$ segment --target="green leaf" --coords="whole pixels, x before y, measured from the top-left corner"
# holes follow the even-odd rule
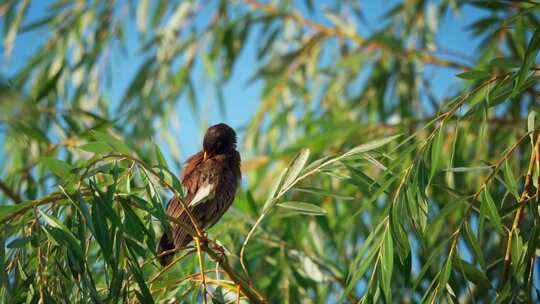
[[[508,160],[505,161],[504,172],[504,177],[505,183],[508,188],[508,189],[512,194],[516,200],[520,200],[520,196],[518,192],[518,188],[516,180],[512,172],[512,168],[508,165]]]
[[[214,65],[211,58],[210,57],[207,53],[204,53],[202,56],[202,60],[203,66],[207,75],[208,75],[210,79],[216,79],[216,71]]]
[[[24,201],[26,202],[22,202],[15,205],[0,205],[0,222],[2,222],[11,216],[25,209],[28,209],[34,205],[34,201]]]
[[[392,293],[391,285],[391,281],[393,269],[394,257],[394,251],[392,235],[389,226],[388,226],[385,233],[381,252],[382,256],[381,263],[381,272],[383,291],[386,297],[387,303],[392,303],[391,297]]]
[[[275,180],[270,188],[271,189],[269,193],[266,201],[263,207],[262,211],[263,215],[265,213],[274,205],[275,201],[275,196],[282,183],[283,178],[287,172],[289,170],[285,169],[281,173],[277,179]]]
[[[161,180],[168,185],[172,187],[183,197],[184,189],[179,179],[176,174],[175,174],[165,167],[156,167],[158,168],[153,168],[158,174]],[[150,175],[150,172],[146,174]]]
[[[399,257],[401,262],[404,262],[410,255],[410,247],[409,240],[401,222],[399,220],[403,218],[402,214],[405,214],[404,205],[403,199],[400,199],[398,204],[392,204],[389,216],[390,227],[390,231],[392,235],[398,257]]]
[[[304,167],[309,157],[310,153],[310,149],[304,149],[299,153],[298,153],[290,165],[285,176],[283,185],[282,189],[285,189],[295,183],[297,178]]]
[[[61,178],[66,179],[69,177],[73,169],[70,164],[67,163],[63,161],[50,157],[44,157],[40,158],[40,160],[41,165],[42,164],[56,175]]]
[[[362,245],[360,249],[356,251],[355,258],[351,264],[349,273],[347,277],[347,287],[344,294],[348,294],[356,288],[357,283],[362,277],[370,266],[378,251],[378,246],[382,243],[382,239],[375,240],[380,234],[381,230],[386,227],[386,221],[380,221],[375,228],[371,232],[367,238]]]
[[[277,206],[294,211],[295,212],[310,215],[326,215],[326,210],[320,207],[313,204],[295,201],[288,201],[286,202],[278,203]]]
[[[538,53],[540,49],[540,26],[537,26],[535,31],[529,42],[522,64],[521,69],[520,69],[516,83],[514,87],[513,94],[517,94],[516,93],[523,88],[522,87],[526,80],[531,68],[534,64]]]
[[[107,133],[95,130],[91,130],[91,134],[97,139],[100,141],[104,142],[111,146],[114,150],[124,154],[130,155],[132,150],[122,141],[118,139]]]
[[[168,168],[168,165],[166,160],[162,152],[161,151],[160,147],[156,144],[154,142],[155,155],[159,165],[163,167]]]
[[[9,58],[11,54],[17,33],[27,11],[29,6],[30,0],[23,0],[20,5],[18,12],[14,20],[8,23],[4,23],[4,27],[8,29],[5,33],[3,46],[4,50],[4,57]],[[5,2],[4,5],[8,5]],[[6,22],[8,21],[3,21]]]
[[[526,246],[524,246],[523,238],[519,235],[517,230],[513,230],[512,232],[511,247],[511,256],[512,264],[514,267],[516,273],[520,273],[522,269],[523,264],[522,263],[524,256],[526,252]]]
[[[105,142],[103,141],[93,141],[95,142],[90,142],[79,147],[82,150],[98,154],[104,154],[111,153],[115,151],[112,147]]]
[[[79,258],[83,258],[83,254],[80,245],[77,240],[77,239],[73,234],[66,226],[56,219],[39,210],[40,214],[47,223],[52,227],[58,230],[48,230],[61,247],[61,245],[68,245],[70,249],[71,249],[77,254]],[[55,232],[62,232],[60,234]]]
[[[125,214],[125,219],[124,224],[127,234],[134,238],[136,240],[140,242],[144,239],[144,235],[148,233],[144,225],[141,220],[138,216],[129,205],[123,203],[122,206],[124,210]]]
[[[452,272],[452,259],[453,258],[449,257],[448,258],[446,261],[444,266],[439,275],[439,288],[445,288],[448,281]]]
[[[445,169],[444,171],[449,172],[461,173],[466,172],[470,172],[483,171],[492,170],[493,167],[491,166],[478,166],[474,167],[457,167]]]
[[[431,153],[430,180],[432,179],[436,172],[439,168],[441,160],[445,156],[441,154],[444,141],[443,129],[441,125],[441,127],[435,136],[431,144]]]
[[[148,13],[149,15],[149,1],[147,0],[141,0],[138,5],[137,8],[137,27],[142,33],[146,32],[148,23],[147,18]]]
[[[483,191],[482,200],[482,204],[486,206],[486,209],[488,214],[487,215],[490,219],[492,223],[497,229],[500,233],[504,233],[504,230],[502,225],[502,221],[496,206],[491,196],[487,190],[487,189]]]
[[[148,287],[146,284],[143,274],[135,258],[130,257],[128,264],[130,270],[130,274],[134,277],[139,287],[140,291],[136,293],[138,298],[141,303],[154,303],[152,296]]]
[[[32,237],[30,236],[28,237],[23,237],[12,240],[7,246],[7,248],[13,249],[18,248],[22,248],[26,246],[32,239]]]
[[[92,221],[94,225],[94,236],[103,251],[103,255],[106,261],[111,265],[113,261],[112,252],[113,243],[109,234],[110,225],[109,227],[107,220],[107,217],[99,200],[94,198],[91,211]]]
[[[490,77],[490,72],[481,70],[471,70],[473,71],[469,71],[462,73],[456,75],[456,76],[463,79],[472,80],[477,80],[484,79]]]
[[[471,264],[461,259],[456,258],[455,263],[457,262],[465,277],[476,285],[482,288],[488,289],[492,288],[491,282],[483,271],[481,271],[475,267]]]
[[[348,294],[352,292],[356,288],[356,284],[363,276],[366,272],[372,265],[372,263],[377,255],[378,251],[376,247],[367,247],[367,246],[363,248],[367,251],[367,254],[358,254],[355,260],[359,260],[358,261],[350,271],[351,277],[348,278],[347,283],[347,288],[344,294]],[[362,249],[360,252],[364,253]]]
[[[350,150],[343,155],[347,156],[351,156],[356,154],[363,153],[369,151],[374,150],[391,142],[395,139],[401,136],[401,134],[397,134],[399,135],[396,135],[380,139],[374,140],[364,144],[358,146]]]
[[[483,252],[480,247],[480,243],[475,236],[470,227],[469,223],[465,223],[464,226],[465,238],[469,246],[472,250],[473,255],[482,268],[482,269],[486,269],[486,263],[485,261]]]
[[[51,77],[47,78],[46,82],[41,86],[34,97],[38,101],[46,97],[52,92],[56,89],[57,85],[58,82],[63,73],[64,68],[64,64],[62,62],[62,66],[56,72],[53,77]]]
[[[498,57],[500,58],[494,58],[494,59],[490,61],[488,65],[501,68],[510,69],[516,68],[520,67],[521,63],[520,61],[512,58]]]
[[[337,14],[329,10],[325,10],[324,13],[325,15],[331,23],[335,25],[335,27],[344,32],[349,33],[354,33],[355,31],[354,26],[346,19],[345,19],[343,14]]]
[[[154,5],[155,9],[154,8],[154,13],[152,19],[152,26],[157,27],[160,23],[167,10],[168,2],[169,1],[157,1],[156,5]]]

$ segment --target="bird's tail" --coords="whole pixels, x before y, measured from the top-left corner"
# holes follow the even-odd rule
[[[160,263],[162,267],[164,267],[170,264],[174,256],[174,252],[171,252],[164,254],[165,252],[173,250],[175,247],[174,242],[168,237],[167,233],[163,233],[159,243],[157,252],[159,256],[158,258]]]

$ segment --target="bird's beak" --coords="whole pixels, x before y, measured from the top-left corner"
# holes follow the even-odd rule
[[[206,161],[208,158],[208,154],[205,150],[203,156],[203,161]]]

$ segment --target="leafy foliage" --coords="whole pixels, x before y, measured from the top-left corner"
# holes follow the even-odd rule
[[[29,61],[0,86],[0,133],[4,139],[0,163],[0,265],[0,296],[3,302],[207,302],[296,302],[409,303],[538,302],[540,289],[538,261],[540,140],[537,124],[540,35],[539,4],[535,1],[400,1],[389,7],[379,28],[367,37],[360,36],[357,24],[363,22],[362,6],[354,1],[334,1],[324,12],[316,1],[186,1],[53,1],[39,20],[29,20],[27,13],[34,1],[0,0],[4,57],[11,57],[18,35],[33,31],[46,32],[46,42],[38,46]],[[171,195],[184,195],[171,160],[179,164],[176,139],[170,131],[177,103],[188,102],[195,115],[202,115],[194,78],[200,72],[213,82],[219,97],[250,37],[256,37],[257,63],[250,82],[263,84],[257,111],[243,131],[244,184],[233,207],[216,227],[209,230],[209,241],[180,252],[170,267],[160,268],[156,254],[157,237],[176,219],[166,217],[163,206]],[[467,6],[483,11],[470,26],[470,32],[483,40],[474,56],[445,54],[437,48],[438,23],[452,18]],[[137,54],[145,60],[118,101],[109,96],[115,54],[124,54],[130,31],[136,31],[141,47]],[[436,97],[428,69],[452,69],[461,81],[446,97]]]

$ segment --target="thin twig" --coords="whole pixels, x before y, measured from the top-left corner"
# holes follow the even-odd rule
[[[525,180],[524,187],[520,199],[519,203],[520,205],[516,212],[511,229],[508,233],[508,238],[506,246],[504,261],[504,267],[501,282],[500,288],[503,288],[506,283],[508,279],[511,262],[511,258],[512,252],[511,248],[512,240],[512,236],[521,221],[523,214],[523,209],[525,205],[524,201],[528,199],[532,184],[532,179],[534,171],[535,160],[540,156],[536,153],[540,150],[540,134],[538,134],[533,150],[532,149],[527,174]]]
[[[191,250],[189,251],[188,251],[183,254],[175,259],[170,263],[166,266],[161,269],[151,280],[150,278],[149,284],[155,283],[154,282],[171,268],[177,263],[182,260],[189,255],[195,251]]]
[[[201,246],[199,237],[194,237],[196,245],[198,259],[201,276],[203,293],[203,303],[205,304],[207,303],[206,294],[206,279],[204,266],[202,254],[201,250]]]
[[[533,291],[532,286],[533,288],[533,278],[535,266],[536,256],[535,254],[531,254],[530,263],[528,279],[528,304],[532,304]],[[538,205],[540,200],[539,196],[540,196],[540,181],[540,174],[537,175],[537,186],[535,196],[536,196],[535,205],[529,205],[535,208],[530,210],[533,215],[534,226],[537,227],[540,225],[540,220],[539,215],[536,209]],[[536,158],[537,172],[540,172],[540,145],[535,147],[536,149],[536,153],[537,157]]]
[[[201,248],[209,255],[209,257],[219,264],[223,270],[232,281],[239,286],[241,293],[247,297],[251,303],[269,303],[269,301],[264,297],[262,293],[255,288],[251,282],[246,280],[234,271],[228,262],[227,257],[216,252],[217,251],[211,250],[206,244],[202,244]]]

